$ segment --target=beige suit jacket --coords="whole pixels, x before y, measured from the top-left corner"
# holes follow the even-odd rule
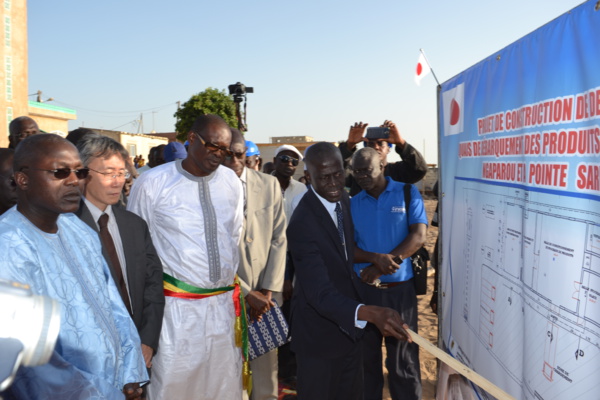
[[[287,246],[286,231],[286,222],[280,186],[276,178],[272,176],[246,168],[246,216],[243,227],[240,245],[240,262],[238,273],[244,295],[253,290],[267,289],[273,292],[282,292],[284,278]]]

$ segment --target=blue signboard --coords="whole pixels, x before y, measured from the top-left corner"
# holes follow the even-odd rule
[[[501,50],[444,83],[439,94],[440,146],[442,277],[442,341],[449,352],[518,399],[598,399],[598,372],[600,368],[600,11],[596,11],[596,1],[588,1]],[[475,389],[475,396],[484,396]]]

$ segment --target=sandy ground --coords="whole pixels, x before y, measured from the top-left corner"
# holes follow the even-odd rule
[[[433,290],[433,269],[429,268],[428,277],[428,290],[427,294],[418,297],[419,302],[418,306],[419,318],[419,334],[433,343],[437,345],[438,325],[438,320],[436,315],[431,310],[429,304]],[[435,400],[435,388],[437,384],[437,359],[424,350],[420,349],[420,356],[421,375],[423,388],[423,400]],[[438,228],[429,226],[425,247],[433,254],[433,249],[438,233]],[[425,200],[425,204],[429,222],[436,208],[437,200]],[[384,389],[383,400],[391,400],[387,386],[387,380]],[[384,366],[384,374],[387,375],[387,371]]]

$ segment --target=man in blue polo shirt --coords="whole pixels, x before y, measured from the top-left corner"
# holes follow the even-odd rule
[[[422,198],[415,186],[411,187],[411,201],[407,208],[404,198],[404,184],[384,176],[384,166],[377,152],[371,148],[364,148],[355,153],[352,160],[353,176],[363,190],[351,199],[351,212],[354,223],[356,248],[354,269],[363,282],[364,303],[393,308],[397,311],[412,330],[417,331],[417,300],[412,279],[413,275],[410,256],[424,244],[426,238],[427,218]],[[388,381],[392,399],[421,399],[421,382],[417,344],[399,341],[392,337],[386,337]],[[375,326],[369,325],[365,331],[363,342],[364,374],[364,400],[381,399],[384,384],[383,379],[381,345],[383,337]]]

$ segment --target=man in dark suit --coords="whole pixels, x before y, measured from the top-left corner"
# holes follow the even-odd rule
[[[410,341],[406,326],[398,313],[392,309],[361,304],[358,277],[353,273],[354,233],[348,197],[344,189],[344,172],[341,154],[333,144],[323,142],[312,145],[306,153],[307,176],[312,186],[295,209],[287,229],[288,245],[295,265],[296,281],[292,303],[292,348],[296,354],[298,367],[297,374],[299,399],[317,400],[322,399],[361,399],[363,384],[362,354],[359,339],[367,322],[373,323],[384,335]]]
[[[143,219],[117,205],[122,189],[129,174],[125,164],[129,156],[121,144],[108,137],[93,134],[85,137],[77,145],[83,164],[90,170],[80,207],[76,213],[78,217],[99,234],[101,240],[103,253],[124,303],[131,314],[141,339],[143,356],[147,367],[151,367],[153,357],[158,347],[165,301],[163,291],[162,265],[153,245],[147,224]]]

